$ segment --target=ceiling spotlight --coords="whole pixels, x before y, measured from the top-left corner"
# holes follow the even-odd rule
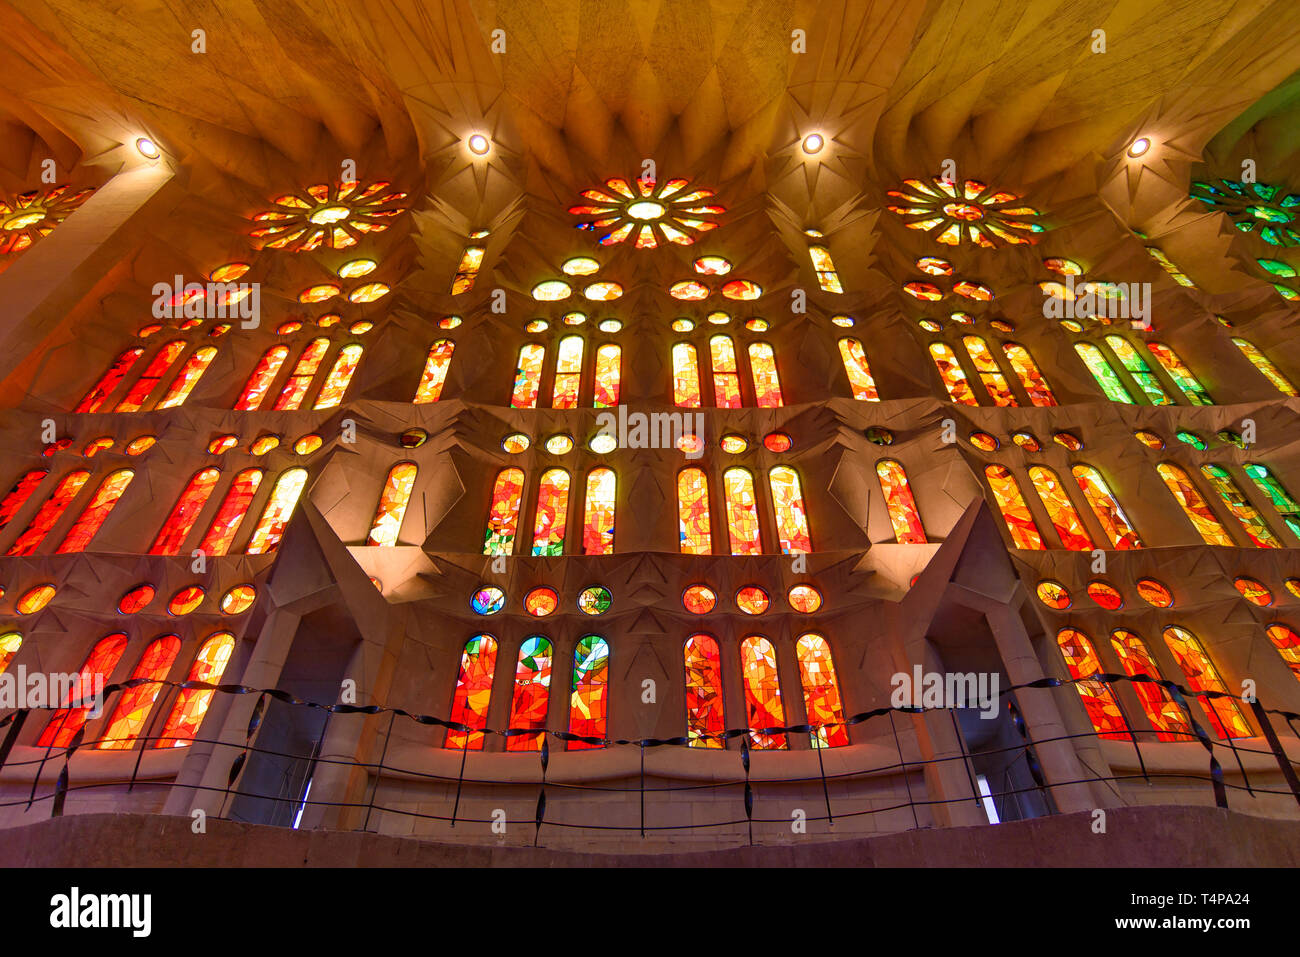
[[[824,147],[824,139],[822,135],[814,132],[809,134],[803,139],[802,146],[804,152],[810,155],[818,153]]]
[[[1150,149],[1151,143],[1149,139],[1145,137],[1139,137],[1128,147],[1127,152],[1129,156],[1134,158],[1142,156]]]
[[[139,137],[135,142],[135,147],[140,154],[148,159],[155,160],[161,156],[161,152],[158,146],[150,139],[146,137]]]
[[[477,155],[484,155],[490,150],[490,142],[487,137],[482,134],[476,133],[469,137],[468,144],[470,151]]]

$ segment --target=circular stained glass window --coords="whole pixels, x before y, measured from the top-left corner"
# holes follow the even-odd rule
[[[753,318],[745,321],[745,327],[748,331],[757,332],[767,331],[769,327],[767,320],[760,318]]]
[[[864,431],[864,435],[869,442],[881,446],[891,446],[894,440],[894,436],[892,432],[884,427],[873,426],[868,428]]]
[[[320,284],[308,288],[302,291],[298,298],[300,303],[314,303],[326,301],[337,296],[341,293],[341,288],[333,284]]]
[[[370,259],[355,259],[342,264],[337,271],[338,276],[345,279],[358,278],[369,274],[377,268],[377,263]]]
[[[526,594],[524,602],[525,610],[535,617],[546,617],[553,613],[558,606],[558,595],[555,589],[547,586],[541,586],[531,590]]]
[[[790,450],[793,446],[793,440],[789,435],[783,432],[772,432],[764,437],[763,444],[767,450],[776,453],[781,453]]]
[[[276,333],[280,335],[289,335],[298,332],[302,327],[302,321],[290,320],[277,327]]]
[[[918,321],[918,326],[927,332],[936,333],[942,331],[943,327],[941,323],[931,319],[923,318]]]
[[[150,603],[155,596],[157,590],[150,584],[145,583],[134,587],[122,596],[117,607],[118,612],[122,614],[136,614]]]
[[[598,328],[601,332],[609,334],[615,333],[621,330],[622,326],[622,322],[617,319],[610,318],[599,321]]]
[[[1153,432],[1145,430],[1136,430],[1133,435],[1141,442],[1148,447],[1157,450],[1163,450],[1165,447],[1165,442],[1159,435]]]
[[[170,599],[167,609],[168,613],[174,616],[182,616],[190,613],[199,607],[205,595],[205,591],[203,587],[196,585],[191,585],[181,589]]]
[[[439,321],[439,328],[444,330],[458,328],[462,323],[462,318],[454,315],[445,317]]]
[[[221,454],[233,447],[238,443],[238,437],[230,434],[218,436],[211,440],[207,447],[207,451],[212,454]]]
[[[617,282],[599,282],[588,285],[583,291],[584,297],[591,301],[610,301],[621,297],[623,293],[623,287]]]
[[[1246,577],[1239,577],[1234,580],[1234,585],[1244,598],[1254,604],[1264,607],[1273,604],[1273,596],[1270,590],[1262,583],[1257,580]]]
[[[561,321],[567,325],[576,326],[584,324],[587,317],[585,313],[579,312],[571,312],[564,315]]]
[[[725,325],[729,323],[731,318],[728,313],[721,311],[716,311],[708,314],[706,318],[707,322],[714,325]]]
[[[426,430],[419,428],[412,428],[402,433],[399,437],[399,444],[402,448],[413,449],[422,446],[427,440],[429,436]]]
[[[704,585],[697,584],[690,586],[684,591],[682,601],[686,610],[693,614],[701,615],[712,611],[716,603],[716,594],[712,589]]]
[[[839,315],[831,317],[831,322],[838,326],[848,328],[853,326],[855,321],[852,317],[845,315]]]
[[[612,594],[605,586],[593,585],[583,589],[578,596],[577,603],[579,610],[588,615],[595,616],[601,615],[608,611],[612,604]]]
[[[530,441],[528,437],[522,433],[512,433],[503,438],[501,445],[504,451],[508,453],[515,454],[521,453],[529,447]]]
[[[301,455],[308,455],[320,448],[323,441],[321,436],[313,433],[309,433],[299,438],[295,443],[293,447],[295,453]]]
[[[968,313],[963,311],[955,311],[949,314],[951,320],[963,325],[972,325],[974,321],[972,316]]]
[[[1192,432],[1179,430],[1176,434],[1178,440],[1190,445],[1199,451],[1205,451],[1208,446],[1204,439]]]
[[[948,261],[937,257],[922,257],[915,262],[918,269],[927,274],[937,276],[950,276],[953,272],[952,264]]]
[[[573,449],[573,441],[571,437],[565,434],[558,434],[552,436],[546,440],[545,447],[547,452],[556,455],[566,454]]]
[[[1003,319],[995,319],[990,322],[990,327],[996,331],[1007,334],[1011,334],[1015,331],[1015,327],[1013,323]]]
[[[730,261],[720,256],[703,256],[695,260],[693,265],[697,273],[704,275],[711,275],[722,276],[727,274],[731,271],[732,265]]]
[[[1061,257],[1050,257],[1043,260],[1044,266],[1049,270],[1063,276],[1077,276],[1082,275],[1082,267],[1076,262],[1070,259]]]
[[[707,298],[710,292],[707,286],[692,280],[676,282],[669,289],[670,295],[674,298],[685,301],[698,301]]]
[[[1123,603],[1122,595],[1117,588],[1105,581],[1095,580],[1087,584],[1087,592],[1089,596],[1096,604],[1109,611],[1115,611],[1122,607]]]
[[[1288,578],[1283,582],[1288,591],[1295,597],[1300,598],[1300,579],[1294,578]]]
[[[317,325],[322,328],[328,328],[338,324],[341,320],[341,316],[334,313],[330,313],[319,317],[315,320]]]
[[[1149,604],[1155,607],[1162,608],[1173,607],[1173,596],[1167,587],[1157,580],[1150,578],[1139,578],[1136,583],[1137,590],[1140,597]]]
[[[1071,599],[1068,589],[1062,584],[1052,580],[1043,580],[1036,586],[1036,594],[1039,600],[1046,606],[1055,610],[1064,610],[1069,608],[1071,604]]]
[[[1067,331],[1073,333],[1082,333],[1082,325],[1075,320],[1065,319],[1064,320],[1060,320],[1059,325]]]
[[[525,331],[528,333],[539,333],[545,331],[549,328],[549,323],[544,319],[538,318],[528,321],[525,325]]]
[[[691,319],[685,318],[674,319],[671,325],[672,330],[676,332],[688,332],[693,330],[695,324]]]
[[[1060,431],[1053,434],[1053,440],[1067,449],[1071,451],[1079,451],[1083,449],[1084,445],[1082,441],[1072,433],[1064,431]]]
[[[997,451],[1000,447],[1000,442],[996,437],[986,432],[980,431],[970,433],[969,440],[974,447],[983,451],[990,452]]]
[[[1012,439],[1015,444],[1029,452],[1037,452],[1041,451],[1041,445],[1038,439],[1031,433],[1027,431],[1018,431],[1012,434]]]
[[[704,446],[703,440],[696,435],[688,433],[682,435],[677,439],[676,444],[677,449],[686,454],[696,454],[700,452]]]
[[[531,291],[532,297],[538,301],[558,301],[569,298],[572,293],[572,288],[566,283],[556,280],[551,280],[537,284]]]
[[[725,283],[722,288],[722,295],[729,299],[740,301],[752,301],[761,297],[763,293],[762,287],[758,284],[748,280],[738,279]]]
[[[787,596],[788,603],[796,612],[807,614],[815,613],[822,606],[822,597],[820,592],[813,586],[806,584],[797,584],[789,589]]]
[[[503,590],[496,586],[487,585],[482,587],[474,593],[471,599],[471,606],[474,612],[480,615],[492,615],[501,611],[504,607],[505,597]]]
[[[251,267],[249,263],[239,262],[230,262],[217,267],[209,274],[209,281],[216,283],[232,282],[246,274]]]
[[[924,301],[937,301],[943,298],[944,294],[939,287],[931,283],[913,281],[903,284],[903,290],[915,298]]]
[[[356,335],[362,335],[373,329],[373,323],[367,320],[360,320],[349,326],[349,333]]]
[[[256,590],[252,585],[242,584],[233,587],[224,594],[220,601],[220,607],[223,614],[234,615],[241,614],[252,606],[256,598]]]
[[[33,614],[45,608],[56,593],[56,588],[51,584],[44,584],[29,590],[20,597],[16,605],[17,612],[21,615]]]
[[[745,451],[748,447],[748,442],[744,437],[734,434],[723,435],[720,441],[720,446],[723,451],[728,453],[737,454]]]
[[[144,435],[133,440],[124,448],[127,455],[139,455],[151,448],[156,442],[156,436],[150,435]]]
[[[375,301],[389,293],[390,287],[380,282],[372,282],[363,285],[351,291],[348,295],[349,302],[362,304]]]
[[[764,613],[770,605],[770,599],[766,591],[757,586],[743,586],[736,594],[735,599],[738,608],[744,613],[750,615],[759,615]]]
[[[589,257],[574,257],[564,262],[561,269],[566,275],[575,276],[586,276],[596,273],[600,267],[598,261]]]
[[[250,446],[250,453],[254,455],[260,455],[265,454],[273,450],[279,446],[280,440],[279,436],[271,434],[267,434],[257,438]]]
[[[138,336],[143,339],[148,337],[160,331],[163,327],[161,324],[152,324],[142,327],[138,332]]]
[[[593,436],[589,441],[588,446],[591,451],[597,454],[606,454],[617,449],[617,440],[614,436],[602,431]]]

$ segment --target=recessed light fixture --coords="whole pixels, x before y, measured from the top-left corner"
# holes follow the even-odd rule
[[[490,142],[487,137],[479,133],[475,133],[470,136],[468,140],[468,146],[471,152],[477,155],[484,155],[490,150]]]
[[[814,132],[805,136],[802,142],[802,147],[804,152],[810,155],[818,153],[824,146],[824,137],[819,133]]]
[[[1144,155],[1150,148],[1151,142],[1147,137],[1139,137],[1133,141],[1127,150],[1128,155],[1135,158]]]
[[[161,155],[159,147],[150,139],[146,137],[139,137],[135,142],[136,150],[143,156],[152,160],[158,159]]]

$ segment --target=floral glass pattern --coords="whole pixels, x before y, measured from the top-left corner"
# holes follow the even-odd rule
[[[985,248],[995,248],[999,245],[1031,245],[1037,242],[1036,234],[1043,232],[1045,228],[1037,222],[1038,210],[1021,204],[1021,198],[1017,194],[995,189],[980,181],[967,179],[961,185],[933,176],[928,182],[917,179],[905,179],[903,190],[888,190],[887,195],[904,205],[891,205],[886,208],[904,218],[904,226],[930,234],[939,244],[958,246],[964,241]]]
[[[273,200],[274,208],[257,214],[252,219],[260,224],[249,233],[266,249],[287,249],[294,252],[310,252],[320,248],[344,249],[357,245],[366,234],[385,231],[405,207],[394,205],[406,197],[406,193],[390,190],[391,182],[377,181],[366,185],[350,180],[328,184],[315,184],[303,191],[281,195]]]
[[[601,189],[591,188],[580,193],[587,204],[570,207],[569,212],[584,219],[575,228],[605,233],[597,240],[602,247],[621,243],[632,237],[636,249],[654,249],[663,241],[683,245],[692,245],[700,233],[718,226],[716,219],[705,218],[726,212],[724,207],[706,203],[715,195],[713,190],[698,187],[687,190],[689,180],[676,178],[659,185],[655,179],[642,177],[631,184],[623,178],[609,178]]]

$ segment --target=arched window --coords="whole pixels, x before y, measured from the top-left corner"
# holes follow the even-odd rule
[[[1226,470],[1217,465],[1202,465],[1201,470],[1220,497],[1231,514],[1238,520],[1251,542],[1257,547],[1282,548],[1282,544],[1267,525],[1261,515],[1249,502]]]
[[[838,343],[839,349],[853,395],[856,400],[878,402],[880,398],[861,343],[857,338],[841,338]]]
[[[451,340],[443,338],[434,342],[429,351],[413,403],[418,404],[425,404],[438,401],[446,379],[455,346]]]
[[[338,407],[356,370],[365,348],[356,342],[344,346],[339,352],[334,364],[327,376],[315,403],[312,409],[320,410]]]
[[[1182,710],[1172,698],[1167,690],[1159,685],[1142,682],[1133,682],[1132,687],[1160,741],[1191,740],[1191,728]],[[1142,639],[1134,632],[1124,629],[1116,629],[1111,636],[1111,642],[1126,674],[1132,677],[1145,676],[1157,681],[1164,680],[1157,665],[1148,652]]]
[[[1188,630],[1176,625],[1164,627],[1163,638],[1185,675],[1189,687],[1196,692],[1212,691],[1229,693],[1229,697],[1199,699],[1218,737],[1225,739],[1250,737],[1253,733],[1235,696],[1231,695],[1213,663],[1197,638]]]
[[[105,477],[60,545],[56,550],[56,554],[72,553],[84,551],[110,514],[134,476],[134,472],[129,469],[120,469]]]
[[[257,467],[240,471],[234,478],[209,528],[198,548],[209,556],[222,556],[227,554],[243,519],[260,485],[264,472]]]
[[[1115,402],[1134,404],[1134,400],[1107,358],[1096,345],[1086,342],[1075,342],[1074,348],[1108,399]]]
[[[536,729],[540,733],[508,736],[506,746],[508,751],[537,751],[541,749],[542,731],[546,726],[552,663],[552,647],[550,641],[541,636],[531,636],[524,641],[520,649],[516,671],[509,723],[510,729]]]
[[[578,406],[584,342],[581,336],[571,335],[563,338],[559,341],[553,390],[553,409],[572,409]]]
[[[569,473],[562,469],[550,469],[542,474],[538,490],[532,551],[533,556],[558,556],[563,554],[567,519],[567,511],[570,483]]]
[[[467,245],[464,250],[451,287],[451,295],[460,295],[472,289],[484,257],[485,247],[477,245]]]
[[[96,747],[100,750],[128,750],[144,730],[148,716],[162,688],[157,682],[165,680],[180,650],[181,642],[176,635],[165,635],[152,642],[146,649],[131,676],[131,680],[144,679],[147,683],[123,690],[105,731]]]
[[[697,352],[693,345],[684,342],[674,344],[672,348],[673,378],[674,383],[673,392],[675,405],[679,407],[697,408],[701,407],[701,392]]]
[[[520,350],[514,384],[510,404],[512,408],[536,408],[545,353],[545,347],[536,343],[526,343]]]
[[[705,634],[696,634],[686,640],[684,647],[686,715],[688,744],[693,747],[722,748],[724,744],[719,736],[725,729],[719,647],[715,639]]]
[[[723,475],[724,498],[731,551],[731,555],[761,555],[762,548],[757,505],[752,476],[747,469],[735,467],[725,471]]]
[[[1074,465],[1071,471],[1085,498],[1109,539],[1112,547],[1119,549],[1143,548],[1142,541],[1099,471],[1088,465]]]
[[[373,523],[365,545],[392,546],[396,543],[407,506],[411,497],[418,468],[414,463],[404,462],[394,466],[388,473]]]
[[[1012,369],[1032,404],[1037,407],[1057,406],[1054,395],[1041,372],[1026,348],[1016,343],[1003,343],[1002,348]]]
[[[306,468],[291,468],[282,473],[276,483],[245,549],[246,554],[265,554],[273,551],[278,547],[283,531],[304,488],[308,475]]]
[[[985,469],[986,478],[1016,548],[1020,549],[1041,550],[1046,548],[1042,537],[1024,500],[1017,482],[1010,469],[999,464],[988,464]]]
[[[1279,623],[1275,623],[1266,627],[1266,634],[1296,679],[1300,681],[1300,636],[1289,626]],[[3,651],[5,638],[13,636],[0,636],[0,662],[3,662]],[[0,665],[0,673],[4,667]]]
[[[711,536],[708,480],[704,472],[697,468],[687,468],[678,473],[677,488],[680,551],[685,554],[711,554]]]
[[[217,348],[210,346],[205,346],[196,350],[179,370],[164,396],[157,405],[156,409],[167,409],[182,405],[198,382],[217,354]]]
[[[761,729],[785,727],[785,718],[779,683],[775,652],[769,640],[760,635],[752,635],[743,640],[740,648],[743,684],[745,693],[747,720],[752,746],[758,749],[787,749],[786,734],[760,734]]]
[[[1261,492],[1267,496],[1273,506],[1282,516],[1284,521],[1293,534],[1300,536],[1300,506],[1268,468],[1262,464],[1248,463],[1242,467]],[[0,527],[3,527],[5,510],[4,505],[0,504]]]
[[[604,739],[606,733],[609,648],[605,639],[595,635],[586,635],[579,640],[575,648],[569,722],[569,731],[573,734]],[[569,741],[568,750],[575,750],[604,747],[578,741]]]
[[[957,356],[947,344],[942,342],[935,342],[930,345],[929,349],[945,388],[954,402],[970,406],[977,406],[978,402],[964,372],[960,366]]]
[[[288,356],[289,348],[285,345],[275,345],[267,350],[259,360],[242,391],[234,406],[234,410],[241,411],[257,410]]]
[[[598,408],[613,408],[619,404],[621,363],[621,349],[617,344],[607,343],[597,348],[595,365],[593,407]]]
[[[1121,336],[1113,334],[1105,336],[1104,340],[1119,359],[1121,363],[1146,395],[1153,405],[1170,405],[1174,402],[1166,393],[1158,378],[1148,365],[1134,346]]]
[[[185,340],[173,340],[163,345],[148,364],[143,372],[116,407],[114,411],[121,412],[136,412],[141,410],[147,399],[173,362],[184,352],[186,345]]]
[[[1194,405],[1205,406],[1212,405],[1213,401],[1206,390],[1172,349],[1162,343],[1152,341],[1147,343],[1148,349],[1157,361],[1165,370],[1178,387]]]
[[[811,546],[806,513],[798,474],[789,466],[775,466],[768,472],[781,551],[785,554],[797,554],[811,552]]]
[[[757,406],[761,408],[775,408],[783,406],[783,397],[776,367],[773,347],[769,343],[750,343],[748,350]]]
[[[484,555],[512,555],[517,529],[525,474],[518,468],[506,468],[499,471],[494,484],[485,538]]]
[[[737,364],[733,342],[730,337],[723,335],[715,335],[710,340],[710,348],[715,404],[718,408],[734,409],[742,407]]]
[[[849,734],[845,725],[841,700],[831,651],[825,638],[813,632],[800,637],[796,643],[796,654],[799,666],[806,713],[806,723],[814,727],[810,734],[812,747],[837,747],[849,744]]]
[[[1231,547],[1236,544],[1220,523],[1186,472],[1171,463],[1157,464],[1157,470],[1164,483],[1206,544]]]
[[[828,247],[818,244],[809,246],[809,255],[820,287],[823,291],[839,294],[844,292]]]
[[[876,468],[893,530],[899,544],[927,543],[926,537],[904,468],[898,461],[885,459],[877,463]]]
[[[64,478],[41,506],[29,525],[15,541],[6,554],[12,556],[32,554],[40,545],[50,530],[67,509],[88,480],[90,473],[84,470],[79,470],[71,473]]]
[[[317,338],[308,343],[304,348],[291,374],[285,383],[274,405],[274,411],[295,410],[300,408],[312,381],[331,343],[328,338]]]
[[[0,634],[0,674],[3,674],[16,655],[22,644],[22,634],[10,631]]]
[[[466,644],[461,657],[460,667],[449,720],[466,726],[472,730],[465,732],[448,728],[444,744],[445,749],[483,750],[485,736],[482,730],[486,726],[496,663],[498,646],[494,637],[486,634],[473,636]]]
[[[143,347],[135,347],[125,351],[116,358],[107,370],[73,410],[74,413],[92,413],[100,411],[106,403],[108,398],[145,351]]]
[[[90,652],[61,707],[55,713],[37,741],[37,747],[56,748],[67,748],[84,724],[92,708],[97,685],[107,684],[127,645],[127,635],[118,633],[109,635],[99,641]]]
[[[195,738],[215,692],[197,688],[189,688],[181,690],[154,748],[171,748],[188,746]],[[202,682],[215,685],[219,683],[235,647],[235,638],[230,632],[219,632],[209,637],[200,648],[186,678],[186,682]]]
[[[1094,545],[1060,480],[1053,470],[1039,465],[1029,468],[1030,478],[1065,548],[1075,550],[1092,550]]]
[[[48,470],[40,469],[33,469],[25,473],[15,484],[0,503],[0,529],[4,528],[12,519],[17,512],[22,508],[48,475]]]
[[[1071,677],[1076,679],[1075,688],[1099,737],[1120,740],[1132,740],[1127,723],[1111,688],[1106,684],[1090,677],[1102,671],[1099,659],[1088,636],[1075,628],[1065,628],[1058,631],[1057,640]]]
[[[1268,379],[1282,394],[1293,397],[1300,396],[1295,387],[1277,368],[1274,364],[1253,345],[1245,339],[1233,337],[1232,341],[1258,371]]]
[[[589,472],[587,478],[583,522],[583,549],[585,555],[606,555],[614,553],[616,476],[611,469],[601,467]]]
[[[981,380],[996,406],[1001,407],[1017,406],[1018,404],[1008,385],[1007,381],[997,364],[984,339],[977,336],[963,336],[963,343],[979,375]]]

